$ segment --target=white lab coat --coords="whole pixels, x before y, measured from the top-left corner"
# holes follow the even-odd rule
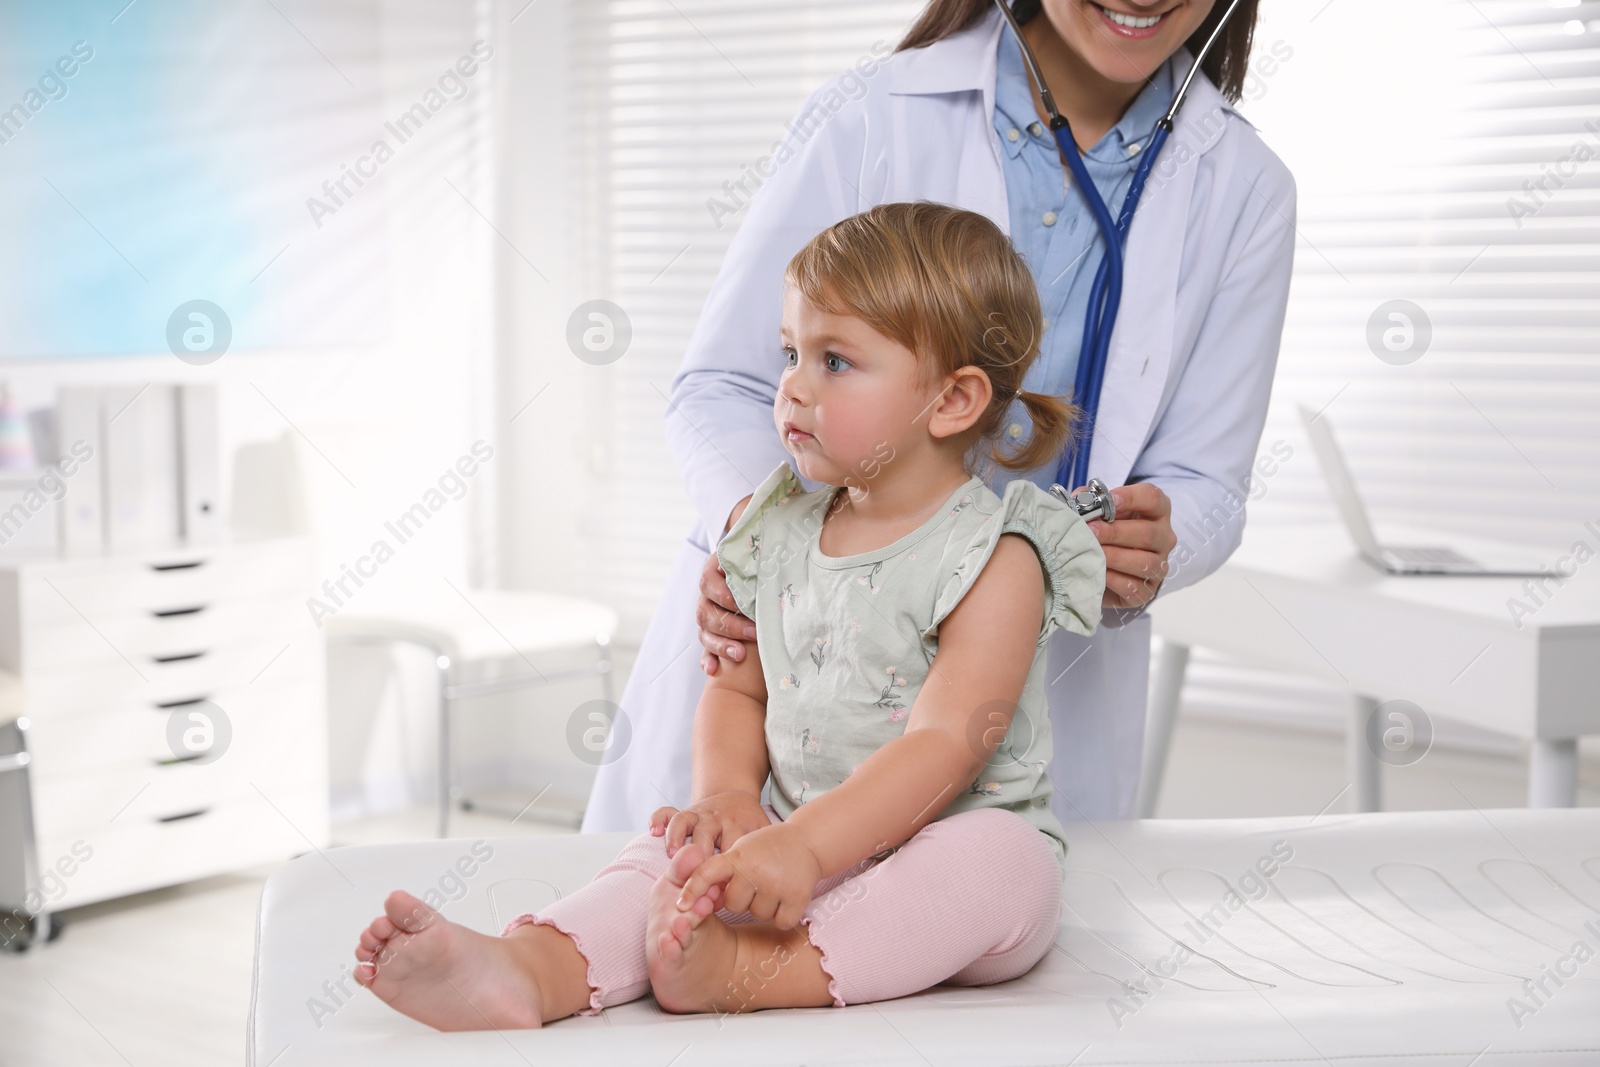
[[[789,456],[776,435],[772,407],[782,363],[777,346],[784,266],[801,245],[826,226],[878,203],[926,199],[980,211],[1009,233],[1007,199],[992,115],[1000,15],[992,10],[983,21],[934,45],[895,54],[865,78],[842,76],[815,91],[790,127],[787,149],[759,167],[767,175],[730,247],[673,384],[666,419],[668,444],[698,515],[664,590],[621,702],[632,731],[625,752],[600,768],[583,824],[583,831],[640,830],[657,806],[689,802],[692,717],[704,683],[694,616],[699,571],[734,505]],[[1283,325],[1295,237],[1295,184],[1288,170],[1203,74],[1196,81],[1154,168],[1128,237],[1123,295],[1109,354],[1088,472],[1112,486],[1149,480],[1169,494],[1178,542],[1163,594],[1212,572],[1237,547],[1243,528],[1242,502],[1261,433]],[[1054,737],[1053,807],[1063,821],[1132,817],[1139,775],[1145,716],[1150,629],[1144,612],[1109,613],[1092,639],[1058,631],[1051,640],[1048,700]],[[1178,54],[1180,79],[1193,61],[1184,50]]]

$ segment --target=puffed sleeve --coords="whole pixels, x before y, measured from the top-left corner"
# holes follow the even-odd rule
[[[924,641],[936,644],[938,626],[956,606],[987,563],[1004,533],[1017,533],[1031,542],[1041,561],[1047,587],[1045,593],[1046,610],[1036,644],[1041,645],[1060,627],[1085,636],[1094,633],[1100,621],[1106,566],[1103,549],[1085,520],[1064,502],[1030,482],[1019,478],[1007,484],[999,509],[985,519],[936,596],[933,620],[923,633]]]
[[[717,545],[715,551],[734,599],[742,614],[753,619],[758,575],[762,568],[763,535],[768,529],[770,516],[774,509],[805,490],[791,466],[785,463],[777,466],[754,490],[749,504]],[[775,558],[774,553],[783,545],[768,545],[768,558]]]

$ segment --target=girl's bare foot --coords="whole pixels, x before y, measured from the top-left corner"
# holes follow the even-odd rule
[[[714,914],[721,906],[723,886],[713,886],[686,911],[679,911],[676,902],[689,875],[704,861],[704,848],[687,843],[674,856],[651,892],[647,921],[646,947],[647,967],[654,995],[663,1010],[674,1013],[737,1012],[784,1007],[821,1007],[835,1003],[819,949],[812,945],[803,926],[784,931],[767,920],[728,925]]]
[[[354,972],[356,979],[396,1010],[442,1031],[536,1028],[542,1025],[543,996],[534,975],[514,940],[486,935],[450,922],[409,893],[397,890],[385,899],[385,913],[362,932],[355,954],[360,962]]]
[[[723,997],[716,995],[737,969],[739,940],[732,929],[713,914],[718,906],[711,894],[700,897],[689,911],[679,911],[676,901],[687,879],[705,858],[703,847],[688,842],[672,856],[666,871],[651,890],[647,921],[646,944],[647,969],[654,996],[663,1010],[674,1013],[718,1011]]]

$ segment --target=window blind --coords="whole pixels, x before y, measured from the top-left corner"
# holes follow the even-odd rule
[[[663,423],[669,386],[727,246],[743,215],[725,189],[768,151],[810,92],[883,42],[892,48],[922,5],[920,0],[809,0],[781,5],[764,0],[600,0],[573,6],[573,188],[578,190],[575,218],[581,288],[615,302],[628,316],[633,336],[625,357],[607,367],[595,401],[593,436],[602,452],[593,458],[588,548],[596,592],[624,615],[621,641],[638,640],[652,612],[671,563],[694,523],[693,511],[666,450]]]
[[[1264,5],[1246,97],[1239,106],[1297,177],[1299,235],[1282,349],[1262,450],[1282,441],[1294,455],[1258,487],[1248,514],[1252,524],[1336,519],[1330,497],[1295,410],[1297,401],[1321,412],[1333,425],[1382,540],[1386,525],[1403,524],[1529,542],[1555,560],[1581,541],[1600,551],[1585,523],[1600,517],[1600,157],[1600,4],[1573,0],[1334,0],[1326,5]],[[1233,713],[1335,715],[1347,697],[1333,687],[1232,664],[1197,651],[1189,672],[1188,703]],[[1406,352],[1406,324],[1379,311],[1401,299],[1422,310]],[[1375,315],[1399,350],[1368,342]]]
[[[1298,178],[1300,231],[1283,346],[1264,446],[1280,436],[1294,445],[1295,457],[1266,489],[1252,522],[1333,515],[1313,457],[1298,431],[1294,401],[1322,410],[1334,425],[1375,520],[1423,525],[1564,548],[1600,513],[1600,161],[1600,57],[1600,4],[1520,0],[1420,0],[1400,6],[1369,0],[1335,0],[1314,23],[1312,7],[1284,18],[1272,7],[1256,48],[1282,38],[1294,49],[1255,101],[1241,106]],[[1374,314],[1398,299],[1422,309],[1413,350],[1375,352],[1366,335]]]
[[[13,263],[0,286],[0,359],[150,355],[165,351],[173,308],[198,297],[214,304],[229,319],[230,352],[374,347],[392,340],[397,239],[388,223],[410,206],[393,189],[407,172],[471,165],[473,121],[494,71],[474,5],[398,0],[284,1],[240,7],[183,0],[167,4],[23,4],[0,8],[0,66],[11,75],[0,99],[0,201],[6,205],[7,247]],[[452,67],[465,54],[471,77]]]

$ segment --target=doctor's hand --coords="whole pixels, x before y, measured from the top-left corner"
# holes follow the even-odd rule
[[[719,657],[725,657],[735,662],[741,661],[747,653],[742,641],[755,639],[756,633],[753,621],[741,614],[733,598],[715,551],[711,551],[703,568],[699,583],[700,598],[695,609],[699,640],[703,646],[700,665],[708,676],[715,675],[720,667]],[[748,505],[752,496],[746,496],[735,505],[723,530],[724,536]]]
[[[1115,520],[1109,524],[1096,518],[1088,523],[1099,540],[1106,556],[1106,589],[1102,603],[1106,608],[1135,608],[1152,601],[1168,570],[1168,556],[1177,543],[1171,524],[1171,502],[1167,494],[1154,484],[1142,481],[1110,490],[1115,501]]]
[[[722,886],[720,906],[736,914],[747,912],[758,920],[772,920],[779,931],[796,928],[812,898],[812,893],[822,877],[822,868],[801,833],[794,827],[777,822],[742,837],[732,849],[705,859],[687,880],[677,900],[679,910],[688,911],[715,886]]]
[[[648,831],[654,836],[666,835],[666,851],[669,858],[688,841],[701,845],[706,856],[710,856],[718,846],[725,853],[742,837],[755,830],[765,828],[771,821],[762,807],[758,796],[738,791],[727,791],[708,796],[681,810],[668,806],[661,807],[652,814]]]

